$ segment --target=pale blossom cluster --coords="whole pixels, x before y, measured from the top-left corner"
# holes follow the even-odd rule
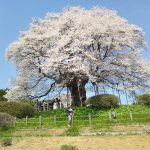
[[[97,7],[88,10],[78,7],[70,7],[72,8],[67,8],[61,13],[48,13],[44,19],[38,19],[34,18],[27,32],[22,32],[19,38],[9,46],[6,53],[7,59],[12,61],[15,64],[17,72],[15,83],[16,88],[9,91],[8,95],[35,97],[42,97],[51,91],[61,87],[65,87],[75,77],[82,79],[86,78],[93,83],[100,83],[104,85],[117,88],[116,85],[120,85],[120,87],[133,88],[143,86],[145,86],[146,81],[149,80],[150,74],[150,63],[141,57],[140,53],[146,46],[142,29],[135,25],[129,24],[127,20],[117,15],[116,11]],[[121,86],[123,82],[125,86]],[[14,90],[16,94],[13,94]]]

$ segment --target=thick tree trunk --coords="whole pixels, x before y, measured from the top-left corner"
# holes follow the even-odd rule
[[[86,91],[85,86],[88,81],[89,80],[80,80],[79,83],[79,91],[81,104],[83,107],[85,105],[86,97]]]
[[[86,91],[85,86],[88,80],[80,80],[80,81],[76,78],[75,77],[72,81],[67,84],[68,87],[70,91],[72,99],[72,104],[75,106],[81,106],[85,105],[86,95]]]
[[[73,85],[69,87],[70,93],[71,93],[72,103],[73,106],[81,106],[80,95],[78,89],[78,85],[77,84],[73,84]]]

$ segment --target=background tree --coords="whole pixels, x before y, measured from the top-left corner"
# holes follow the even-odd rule
[[[6,101],[8,100],[4,97],[6,93],[7,89],[0,89],[0,101]]]
[[[137,99],[137,104],[147,105],[150,106],[150,94],[142,94],[144,95],[140,95],[136,97]]]
[[[86,101],[86,92],[85,85],[90,81],[93,85],[101,82],[101,85],[111,87],[114,89],[118,87],[123,89],[132,88],[141,88],[147,86],[146,83],[150,76],[150,64],[141,57],[140,51],[145,48],[144,35],[142,29],[135,25],[129,23],[123,18],[117,15],[116,11],[106,9],[97,7],[86,11],[84,8],[76,7],[66,8],[62,13],[48,13],[44,19],[33,19],[28,31],[22,33],[17,41],[12,43],[8,48],[6,53],[8,60],[10,60],[16,65],[17,73],[16,79],[12,83],[15,87],[7,93],[7,97],[16,99],[27,98],[39,98],[45,96],[50,92],[53,92],[57,90],[61,91],[65,86],[69,89],[73,100],[73,104],[78,106]]]

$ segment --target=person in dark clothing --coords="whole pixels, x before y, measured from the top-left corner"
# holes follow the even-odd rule
[[[68,122],[68,126],[71,126],[73,123],[73,110],[70,105],[69,105],[67,109]]]

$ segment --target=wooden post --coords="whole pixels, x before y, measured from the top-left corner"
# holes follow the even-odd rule
[[[54,115],[54,125],[56,125],[56,115]]]
[[[112,121],[111,112],[109,112],[108,116],[109,114],[109,121],[111,122]]]
[[[91,127],[92,124],[91,115],[90,112],[88,116],[89,118],[89,124]]]
[[[133,121],[133,118],[131,110],[129,113],[130,117],[130,120]]]
[[[27,128],[28,122],[28,117],[27,115],[25,119],[26,126]]]
[[[39,116],[39,128],[43,127],[42,126],[42,116]]]

